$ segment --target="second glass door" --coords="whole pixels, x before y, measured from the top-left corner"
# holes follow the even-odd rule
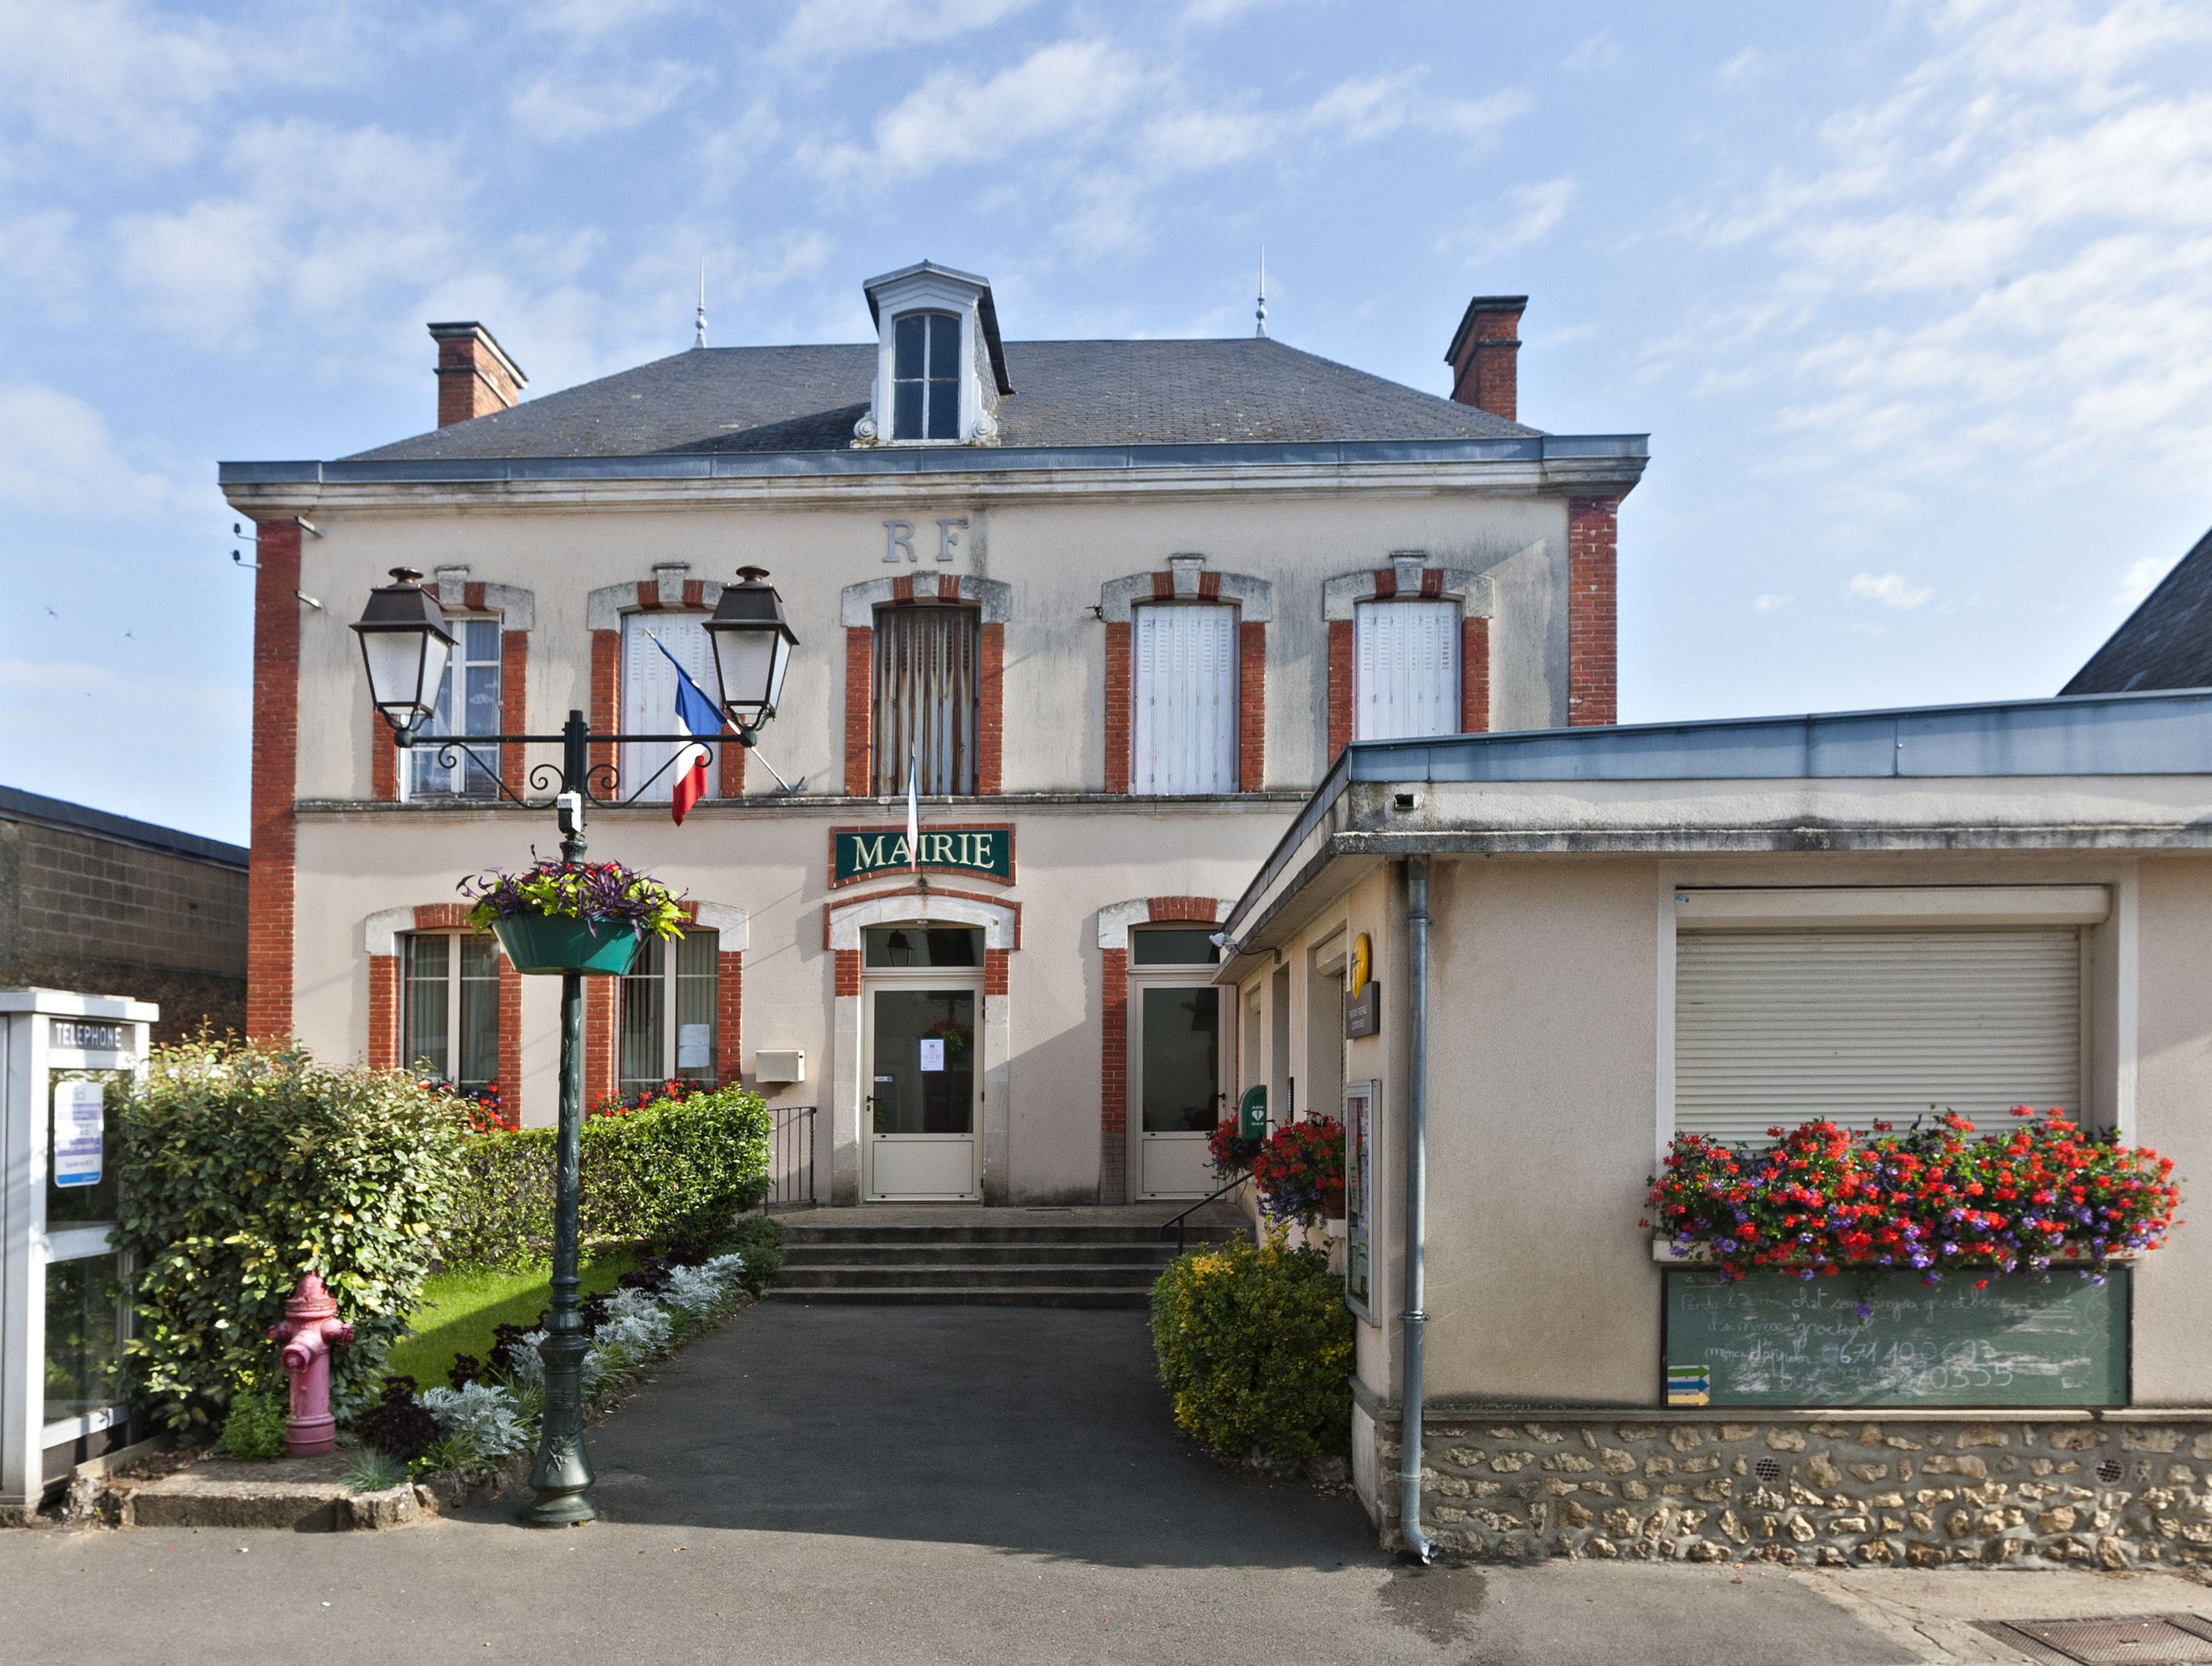
[[[975,988],[894,985],[872,988],[867,996],[866,1195],[875,1201],[972,1199],[979,1195],[976,1138],[980,991]]]

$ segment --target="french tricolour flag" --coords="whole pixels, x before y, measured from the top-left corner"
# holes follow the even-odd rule
[[[723,733],[726,723],[716,703],[702,690],[656,635],[653,642],[668,659],[676,673],[675,715],[679,727],[702,740],[712,740]],[[704,745],[683,747],[680,751],[690,754],[688,764],[681,763],[672,792],[673,820],[680,826],[689,809],[708,793],[707,764],[711,754]]]

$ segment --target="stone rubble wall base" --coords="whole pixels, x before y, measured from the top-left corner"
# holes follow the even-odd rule
[[[2212,1420],[2196,1414],[2168,1423],[1994,1416],[1978,1421],[1776,1420],[1638,1422],[1632,1414],[1497,1420],[1431,1414],[1425,1427],[1424,1526],[1440,1551],[1451,1557],[1504,1563],[1582,1557],[1713,1562],[1759,1559],[1790,1566],[2212,1566]],[[1399,1426],[1395,1417],[1371,1426],[1378,1525],[1385,1548],[1403,1549],[1398,1519]]]

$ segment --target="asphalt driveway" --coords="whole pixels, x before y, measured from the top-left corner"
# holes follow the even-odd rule
[[[0,1535],[0,1663],[404,1661],[881,1663],[1182,1662],[1543,1663],[1631,1666],[1693,1659],[1704,1666],[1854,1666],[1934,1658],[1868,1602],[1840,1606],[1802,1576],[1595,1563],[1512,1570],[1408,1570],[1381,1554],[1357,1503],[1224,1468],[1193,1451],[1170,1427],[1140,1314],[1006,1309],[775,1306],[755,1308],[688,1350],[592,1436],[603,1522],[557,1534],[522,1529],[498,1506],[417,1528],[371,1534],[40,1529]],[[2179,1604],[2132,1594],[2122,1612]]]

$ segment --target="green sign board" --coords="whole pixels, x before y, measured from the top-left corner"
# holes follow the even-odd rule
[[[1954,1273],[1936,1286],[1909,1273],[1804,1280],[1771,1271],[1725,1285],[1708,1269],[1670,1269],[1665,1273],[1665,1375],[1668,1404],[1723,1407],[2107,1407],[2128,1402],[2129,1311],[2128,1271],[2115,1267],[2101,1286],[2069,1269],[2054,1269],[2048,1285],[2036,1278],[1992,1276],[1978,1289],[1972,1275]]]
[[[932,872],[957,873],[1010,884],[1013,879],[1013,828],[1004,824],[986,826],[924,827],[920,830],[918,862],[904,826],[831,829],[830,879],[833,885],[918,868]]]

